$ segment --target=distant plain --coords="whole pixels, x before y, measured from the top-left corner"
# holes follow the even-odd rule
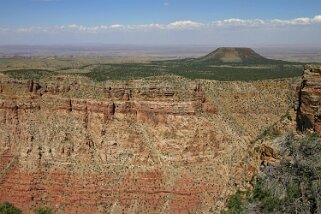
[[[256,52],[267,58],[286,61],[281,63],[251,63],[250,65],[246,63],[237,64],[211,63],[189,63],[179,59],[192,58],[199,58],[214,50],[217,47],[211,46],[131,46],[119,45],[69,46],[21,46],[0,46],[0,72],[4,75],[8,75],[20,79],[40,79],[56,75],[79,75],[88,77],[96,81],[114,80],[121,79],[123,80],[145,78],[156,76],[173,75],[180,76],[191,79],[205,79],[227,81],[236,81],[234,80],[247,81],[297,77],[301,75],[302,65],[306,63],[321,62],[321,49],[313,48],[280,48],[276,47],[254,48]]]

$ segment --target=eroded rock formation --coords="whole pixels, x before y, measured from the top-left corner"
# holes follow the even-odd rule
[[[297,119],[297,125],[299,130],[303,132],[312,131],[310,132],[315,132],[321,135],[321,66],[317,65],[306,65],[304,68],[304,73],[302,79],[301,85],[298,89],[297,102],[296,101]]]
[[[252,164],[250,155],[253,148],[247,143],[254,139],[260,131],[277,121],[289,106],[286,101],[289,90],[289,81],[285,80],[248,83],[227,83],[212,81],[190,81],[180,78],[121,81],[95,83],[87,79],[60,76],[40,81],[20,81],[2,77],[0,86],[0,202],[8,201],[15,204],[26,213],[39,207],[47,206],[52,208],[58,213],[218,213],[224,207],[229,196],[239,189],[249,188],[251,179],[256,169]]]

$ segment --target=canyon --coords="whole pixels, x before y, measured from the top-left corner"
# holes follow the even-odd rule
[[[239,189],[247,189],[252,187],[251,180],[258,169],[260,160],[254,153],[252,142],[259,134],[279,120],[291,107],[293,79],[269,80],[250,82],[224,82],[205,80],[190,80],[180,77],[168,76],[134,80],[95,82],[85,77],[58,75],[36,81],[28,80],[18,80],[2,74],[0,81],[0,202],[9,201],[27,213],[40,207],[49,206],[58,213],[219,213],[224,207],[229,196]]]

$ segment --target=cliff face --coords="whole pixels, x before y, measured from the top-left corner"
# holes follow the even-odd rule
[[[304,132],[307,131],[313,131],[320,135],[321,135],[321,75],[321,66],[315,65],[306,65],[304,68],[304,73],[302,79],[301,85],[298,89],[297,96],[297,101],[296,105],[297,113],[297,125],[299,130]]]
[[[234,83],[230,85],[226,83],[202,81],[190,81],[175,78],[95,83],[86,79],[58,76],[44,81],[20,81],[2,77],[0,87],[0,202],[8,201],[13,203],[25,212],[44,206],[53,207],[57,213],[199,213],[219,212],[225,204],[228,197],[238,188],[244,189],[250,186],[250,180],[257,167],[252,165],[250,152],[252,149],[248,142],[256,136],[261,130],[275,122],[287,109],[288,82]],[[268,112],[264,102],[270,103]]]

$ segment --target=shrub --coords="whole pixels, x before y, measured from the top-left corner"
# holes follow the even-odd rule
[[[28,79],[34,79],[36,80],[44,78],[49,77],[55,74],[55,72],[47,70],[35,69],[20,69],[16,70],[9,70],[1,72],[3,73],[17,79],[27,80]]]
[[[151,64],[139,63],[108,64],[102,64],[94,68],[91,72],[83,74],[79,73],[79,75],[84,75],[96,81],[119,80],[136,79],[164,75],[176,75],[191,79],[205,79],[227,81],[251,81],[269,79],[273,79],[297,77],[302,75],[301,68],[293,66],[276,66],[271,64],[270,66],[262,67],[254,65],[248,66],[234,66],[228,67],[212,66],[211,64],[197,63],[189,63],[182,61],[163,62],[155,62]]]
[[[38,208],[35,212],[35,214],[53,214],[53,213],[52,209],[48,208]]]
[[[0,204],[0,214],[20,214],[22,213],[21,210],[13,206],[11,203],[6,202],[2,204]]]
[[[227,204],[228,211],[222,212],[224,214],[238,214],[243,213],[244,207],[244,203],[245,205],[246,199],[245,194],[238,191],[232,196],[230,198]]]
[[[290,133],[285,140],[280,139],[280,151],[281,161],[279,165],[273,166],[265,166],[261,171],[257,178],[253,191],[247,196],[238,193],[229,199],[227,206],[229,210],[223,213],[279,213],[321,213],[320,201],[321,177],[321,166],[320,162],[321,156],[321,140],[317,135],[313,134],[297,139],[294,138],[293,133]]]

